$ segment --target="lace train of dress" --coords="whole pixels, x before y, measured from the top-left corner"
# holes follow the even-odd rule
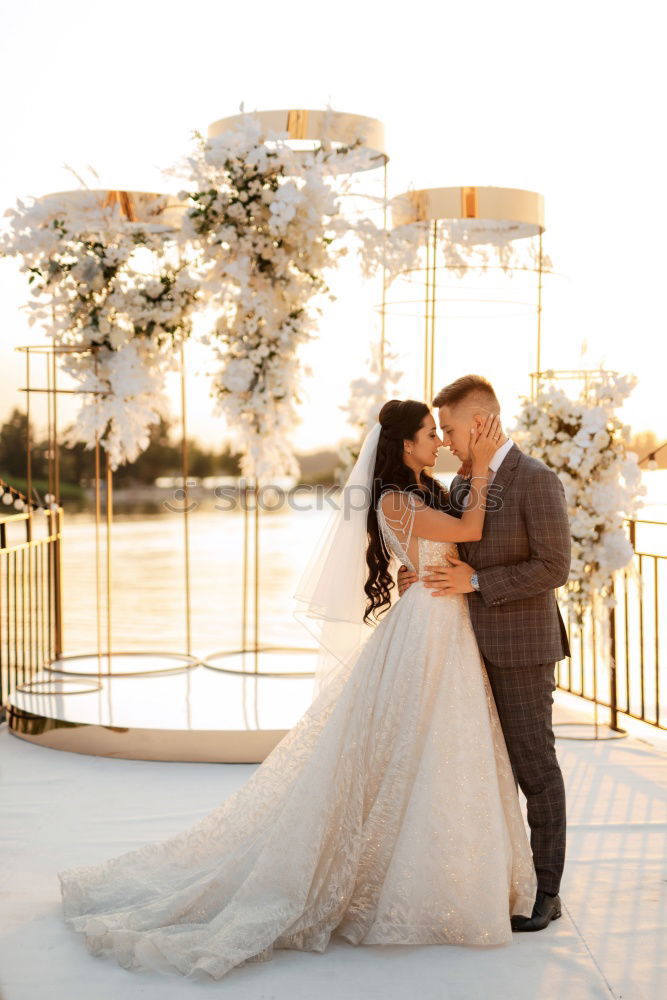
[[[511,941],[510,914],[531,911],[537,889],[532,856],[498,716],[462,595],[436,599],[420,580],[387,612],[355,661],[343,668],[241,788],[190,828],[167,840],[147,844],[96,865],[59,871],[65,922],[84,935],[90,953],[112,955],[125,968],[185,975],[195,979],[221,979],[233,966],[270,959],[275,948],[324,951],[332,933],[354,944],[434,944],[497,945]],[[443,560],[448,545],[419,539],[420,566]]]

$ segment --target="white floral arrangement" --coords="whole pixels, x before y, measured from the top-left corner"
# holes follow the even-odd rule
[[[627,449],[631,428],[623,423],[616,412],[637,383],[636,377],[603,371],[588,377],[587,386],[575,400],[554,383],[554,372],[546,372],[534,400],[523,397],[521,411],[512,436],[528,454],[542,461],[558,475],[565,489],[572,537],[572,556],[570,578],[564,590],[565,602],[570,620],[580,625],[587,608],[614,606],[613,573],[627,566],[633,558],[633,550],[625,530],[624,519],[636,516],[647,488],[641,484],[641,472],[636,454]]]
[[[480,273],[492,267],[499,267],[510,279],[524,269],[536,271],[540,268],[539,248],[535,241],[522,238],[520,233],[506,223],[495,223],[491,220],[449,220],[440,224],[440,239],[447,269],[461,278],[470,273]],[[551,272],[553,268],[552,259],[542,252],[541,268],[542,274]]]
[[[31,298],[27,305],[30,326],[39,321],[54,344],[78,349],[59,354],[59,367],[73,378],[84,399],[66,443],[82,442],[91,449],[97,437],[107,451],[112,469],[135,459],[149,444],[149,428],[166,410],[166,397],[163,390],[166,371],[178,366],[174,348],[190,336],[193,310],[201,297],[198,279],[175,251],[173,235],[167,237],[162,227],[127,221],[120,216],[117,203],[112,209],[83,213],[68,210],[66,200],[54,214],[53,202],[26,204],[19,200],[16,208],[4,212],[12,220],[0,243],[0,253],[22,257],[21,271],[29,273]]]
[[[348,219],[342,209],[342,193],[353,174],[369,166],[370,152],[363,147],[363,137],[345,147],[330,147],[324,142],[311,152],[297,151],[288,144],[286,133],[265,132],[257,116],[244,114],[236,128],[208,141],[196,133],[197,147],[185,164],[189,187],[178,194],[189,205],[182,235],[199,249],[208,304],[218,316],[213,329],[201,339],[212,346],[220,366],[211,383],[216,415],[223,414],[240,452],[242,475],[262,478],[299,473],[290,438],[296,422],[302,375],[307,371],[300,359],[299,348],[314,335],[323,297],[331,295],[326,275],[356,242],[364,277],[384,266],[390,276],[409,264],[417,250],[413,231],[391,235],[363,215]]]
[[[541,259],[538,241],[527,237],[522,224],[488,219],[453,219],[435,221],[437,250],[448,271],[460,278],[470,274],[481,274],[492,268],[498,268],[511,279],[521,272],[542,270],[543,275],[553,270],[553,260],[542,250]],[[414,238],[424,247],[432,238],[433,221],[422,221],[411,225]],[[395,232],[399,233],[406,227],[398,226]]]
[[[340,485],[344,484],[357,459],[364,439],[377,421],[379,412],[386,401],[396,396],[403,373],[391,367],[397,356],[384,349],[378,341],[371,346],[371,358],[368,375],[353,379],[350,385],[350,393],[347,403],[339,408],[347,414],[347,423],[353,428],[354,434],[340,443],[339,462],[336,471],[336,478]]]

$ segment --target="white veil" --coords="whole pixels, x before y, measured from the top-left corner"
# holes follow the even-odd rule
[[[364,588],[368,573],[366,560],[367,538],[367,514],[371,500],[376,453],[381,426],[377,421],[364,440],[357,460],[343,488],[338,509],[334,511],[308,563],[294,594],[298,606],[293,615],[317,638],[319,646],[315,675],[314,701],[318,697],[336,674],[353,660],[374,629],[363,621],[367,600]]]

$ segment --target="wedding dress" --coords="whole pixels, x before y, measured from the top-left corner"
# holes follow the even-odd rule
[[[218,980],[235,965],[271,959],[274,948],[323,951],[334,934],[354,944],[422,944],[498,945],[511,941],[510,914],[531,912],[537,887],[531,852],[500,724],[463,595],[434,598],[420,578],[385,614],[356,659],[343,668],[241,788],[193,826],[164,841],[148,844],[95,865],[59,871],[66,925],[83,934],[90,953],[112,955],[123,967]],[[417,572],[457,551],[455,545],[412,537],[407,551],[377,507],[385,542],[396,557]]]

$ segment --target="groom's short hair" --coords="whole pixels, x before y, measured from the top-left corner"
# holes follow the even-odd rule
[[[465,401],[473,405],[479,405],[481,409],[496,413],[500,413],[500,405],[491,383],[484,376],[471,374],[460,377],[439,391],[432,401],[432,406],[439,408],[443,406],[454,407]]]

